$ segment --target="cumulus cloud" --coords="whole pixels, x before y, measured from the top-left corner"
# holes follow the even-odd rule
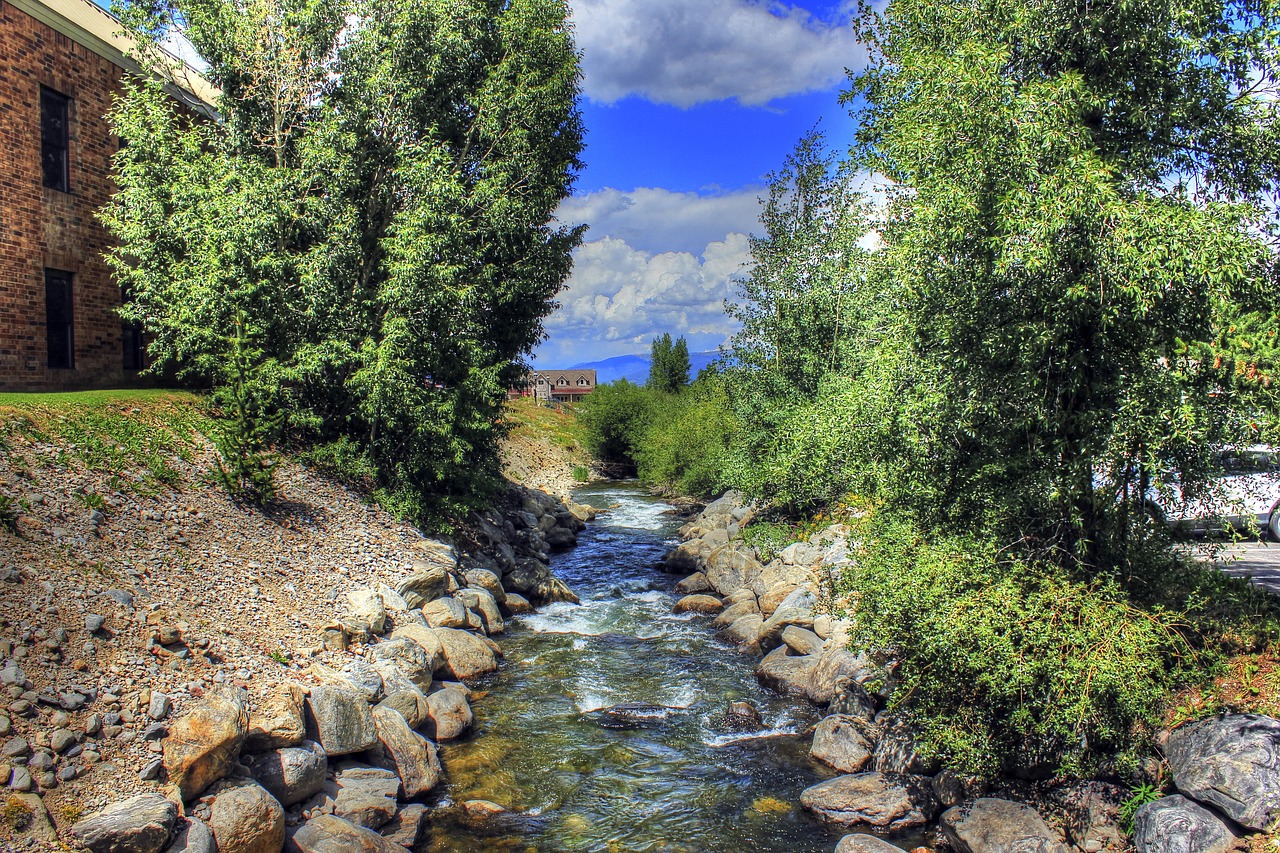
[[[613,103],[631,95],[684,108],[703,102],[731,99],[756,107],[788,95],[828,89],[842,80],[845,68],[863,68],[867,52],[854,38],[847,9],[835,20],[820,20],[805,9],[769,0],[572,0],[576,39],[583,52],[584,88],[589,98],[602,103]]]
[[[760,208],[758,196],[765,193],[765,189],[748,187],[731,193],[706,195],[690,192],[675,192],[659,188],[641,188],[627,192],[610,188],[565,200],[556,216],[566,224],[588,223],[587,239],[593,241],[609,237],[619,238],[634,248],[654,253],[674,251],[700,255],[706,246],[730,233],[748,233],[757,229]]]

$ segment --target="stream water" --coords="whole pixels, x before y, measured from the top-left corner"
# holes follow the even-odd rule
[[[507,850],[546,853],[581,851],[720,853],[829,853],[837,840],[797,807],[800,791],[829,776],[810,764],[802,732],[818,718],[808,706],[768,694],[753,678],[754,659],[715,641],[704,617],[672,614],[675,580],[655,568],[679,523],[666,512],[671,508],[632,484],[611,484],[583,489],[576,499],[608,511],[587,529],[576,549],[556,557],[551,568],[581,596],[582,605],[557,604],[513,621],[502,641],[507,663],[472,695],[476,721],[473,737],[442,748],[448,778],[447,803],[481,798],[511,809],[509,814],[474,824],[462,819],[433,819],[430,838],[419,848],[420,853],[470,853]],[[665,707],[638,728],[612,728],[600,711],[630,701]],[[745,732],[726,724],[726,707],[734,700],[748,700],[760,710],[764,724]]]

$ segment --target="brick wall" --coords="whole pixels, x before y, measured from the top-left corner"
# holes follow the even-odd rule
[[[115,190],[110,177],[110,158],[120,145],[104,118],[124,72],[119,67],[5,2],[0,0],[0,390],[46,390],[114,386],[134,381],[134,373],[124,371],[121,323],[114,311],[120,305],[120,291],[101,256],[111,238],[94,216]],[[69,97],[69,194],[42,186],[40,104],[41,85]],[[47,365],[44,268],[73,272],[74,368],[50,369]]]

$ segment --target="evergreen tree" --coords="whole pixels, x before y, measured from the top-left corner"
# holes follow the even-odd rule
[[[670,333],[664,333],[661,338],[655,338],[651,344],[651,363],[647,387],[668,393],[678,393],[689,384],[690,365],[686,340],[682,336],[673,343]]]

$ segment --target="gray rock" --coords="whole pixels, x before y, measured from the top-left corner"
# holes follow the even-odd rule
[[[507,592],[506,596],[505,607],[513,616],[526,615],[535,612],[531,603],[522,596],[517,593]]]
[[[34,786],[34,782],[28,769],[22,766],[17,766],[12,769],[8,784],[10,789],[20,792],[26,792],[31,790]]]
[[[481,589],[488,591],[498,605],[505,605],[506,593],[502,586],[500,577],[495,573],[486,569],[470,569],[465,574],[465,579],[469,587]]]
[[[142,781],[155,781],[160,779],[164,767],[162,758],[155,758],[147,763],[139,772],[138,777]]]
[[[105,625],[105,617],[97,614],[90,613],[85,615],[84,622],[86,633],[92,634],[102,629]]]
[[[186,824],[181,826],[170,845],[165,849],[165,853],[218,853],[215,839],[207,824],[197,818],[189,816],[186,820]]]
[[[367,702],[373,703],[379,701],[383,694],[383,680],[381,675],[369,662],[359,657],[353,657],[345,663],[340,671],[341,675],[349,685],[362,695]],[[380,648],[385,644],[379,644],[374,649]]]
[[[250,769],[253,778],[277,800],[286,807],[302,801],[320,791],[325,781],[328,765],[327,755],[321,745],[312,741],[303,741],[300,745],[266,752],[256,756]]]
[[[371,647],[376,661],[390,665],[410,684],[424,692],[430,689],[433,681],[433,672],[437,662],[420,644],[407,637],[402,636]]]
[[[783,695],[806,696],[812,673],[817,663],[817,656],[789,656],[787,647],[780,646],[763,658],[756,668],[755,673],[759,681],[765,686]]]
[[[172,709],[172,701],[168,695],[158,691],[153,691],[151,697],[148,709],[148,715],[152,720],[159,721],[165,719]]]
[[[248,729],[248,715],[245,692],[239,689],[213,689],[170,728],[170,736],[163,741],[163,761],[170,781],[178,786],[185,801],[194,798],[211,784],[226,775],[237,761]]]
[[[906,724],[899,720],[891,717],[880,720],[881,733],[875,750],[874,761],[874,769],[879,772],[917,774],[931,775],[940,769],[936,760],[926,761],[920,758],[916,750],[914,734]]]
[[[958,805],[964,800],[966,792],[963,780],[955,772],[945,768],[931,779],[931,785],[936,796],[943,808],[948,808]]]
[[[379,739],[385,752],[394,764],[405,797],[410,798],[418,797],[434,788],[441,778],[442,771],[436,752],[435,745],[410,729],[406,721],[398,712],[380,708],[373,711]]]
[[[752,596],[741,601],[733,602],[718,613],[712,622],[712,626],[718,629],[727,628],[739,619],[748,616],[759,615],[759,608],[755,598]],[[726,599],[727,602],[733,599]]]
[[[673,590],[680,595],[687,595],[705,592],[712,588],[705,574],[701,572],[697,572],[678,582]]]
[[[1134,816],[1134,847],[1138,853],[1224,853],[1235,848],[1236,837],[1221,819],[1201,806],[1179,795],[1171,795],[1141,806]]]
[[[782,631],[791,624],[806,629],[812,629],[814,620],[815,595],[806,586],[791,591],[763,625],[758,643],[761,649],[769,650],[778,647],[782,642]]]
[[[710,586],[722,595],[728,595],[745,586],[750,586],[765,568],[751,554],[739,547],[738,543],[728,543],[715,548],[706,556],[704,572]]]
[[[441,566],[415,562],[413,575],[399,584],[396,589],[410,609],[415,609],[444,596],[448,590],[448,572]]]
[[[797,655],[820,655],[823,650],[824,641],[815,632],[793,625],[788,625],[781,634],[783,643]]]
[[[427,735],[438,742],[454,739],[469,731],[473,724],[474,718],[466,694],[463,690],[452,688],[444,688],[427,695],[428,715],[425,721]]]
[[[757,614],[743,616],[736,620],[728,627],[722,630],[721,635],[725,640],[735,643],[741,647],[752,648],[756,646],[763,623],[762,617]]]
[[[400,780],[394,772],[386,769],[361,766],[351,766],[343,769],[335,776],[326,781],[324,791],[333,800],[334,812],[337,816],[358,826],[376,830],[389,822],[397,812],[397,797],[400,787]]]
[[[874,836],[862,834],[845,835],[836,846],[834,853],[903,853],[902,849]]]
[[[1170,734],[1165,750],[1176,787],[1190,798],[1213,805],[1242,826],[1255,830],[1268,829],[1280,816],[1280,719],[1253,714],[1235,714],[1201,721],[1179,727]]]
[[[428,827],[427,808],[421,804],[413,803],[402,807],[392,819],[379,830],[380,834],[387,840],[410,850],[416,849],[426,836]]]
[[[395,711],[403,717],[411,728],[417,729],[426,721],[429,715],[429,708],[426,696],[415,686],[411,685],[409,689],[400,690],[387,696],[377,707],[390,709]]]
[[[64,846],[60,842],[45,805],[39,795],[32,793],[18,793],[8,795],[5,802],[5,817],[10,829],[15,826],[13,810],[20,809],[26,813],[25,826],[20,827],[21,834],[30,842],[35,841],[43,842],[49,849],[64,850]]]
[[[348,590],[347,595],[348,607],[356,626],[376,635],[382,634],[386,626],[386,608],[381,594],[375,589],[367,589]]]
[[[926,778],[905,776],[891,777],[877,772],[842,776],[814,785],[801,793],[801,805],[825,824],[847,828],[862,826],[890,832],[914,828],[927,824],[937,812],[937,804]]]
[[[492,648],[481,639],[471,634],[454,629],[443,628],[434,631],[442,646],[444,660],[442,670],[455,680],[464,681],[494,671],[498,668],[498,662]]]
[[[872,723],[855,716],[832,715],[823,719],[815,730],[810,752],[811,757],[843,773],[860,773],[873,758],[879,732]]]
[[[459,601],[449,595],[425,604],[420,611],[430,628],[465,628],[468,622],[467,608]]]
[[[858,685],[860,679],[868,673],[870,665],[865,655],[856,655],[833,642],[821,652],[811,680],[809,695],[810,700],[819,705],[828,705],[835,701],[838,697],[855,689],[863,696],[867,695]],[[867,697],[870,703],[870,716],[875,715],[874,702]],[[851,713],[847,709],[840,713]]]
[[[176,804],[158,795],[144,794],[114,804],[78,822],[71,827],[71,834],[92,853],[159,853],[166,845],[177,819],[178,809]]]
[[[497,604],[493,597],[486,589],[461,589],[453,596],[467,608],[480,616],[481,626],[487,635],[502,634],[505,630],[505,625]]]
[[[218,853],[280,853],[285,841],[285,816],[283,807],[262,786],[247,780],[238,780],[221,788],[215,797],[210,810],[209,827],[215,839]]]
[[[444,649],[437,632],[428,626],[417,624],[408,624],[396,628],[391,634],[391,641],[406,639],[418,644],[427,654],[431,672],[439,671],[443,664],[444,658]]]
[[[329,756],[343,755],[362,751],[374,745],[378,740],[372,712],[363,697],[349,690],[329,685],[320,685],[312,688],[306,704],[308,715],[308,733],[312,740],[317,741]]]
[[[299,853],[410,853],[407,849],[373,831],[332,815],[321,815],[314,817],[293,834],[291,841]]]
[[[941,824],[944,834],[959,853],[1068,853],[1067,848],[1034,808],[1005,800],[993,798],[982,798],[964,806],[951,808],[943,814]]]
[[[29,744],[24,738],[18,737],[14,737],[5,742],[4,746],[0,748],[0,756],[6,759],[25,758],[31,754],[31,749]]]

